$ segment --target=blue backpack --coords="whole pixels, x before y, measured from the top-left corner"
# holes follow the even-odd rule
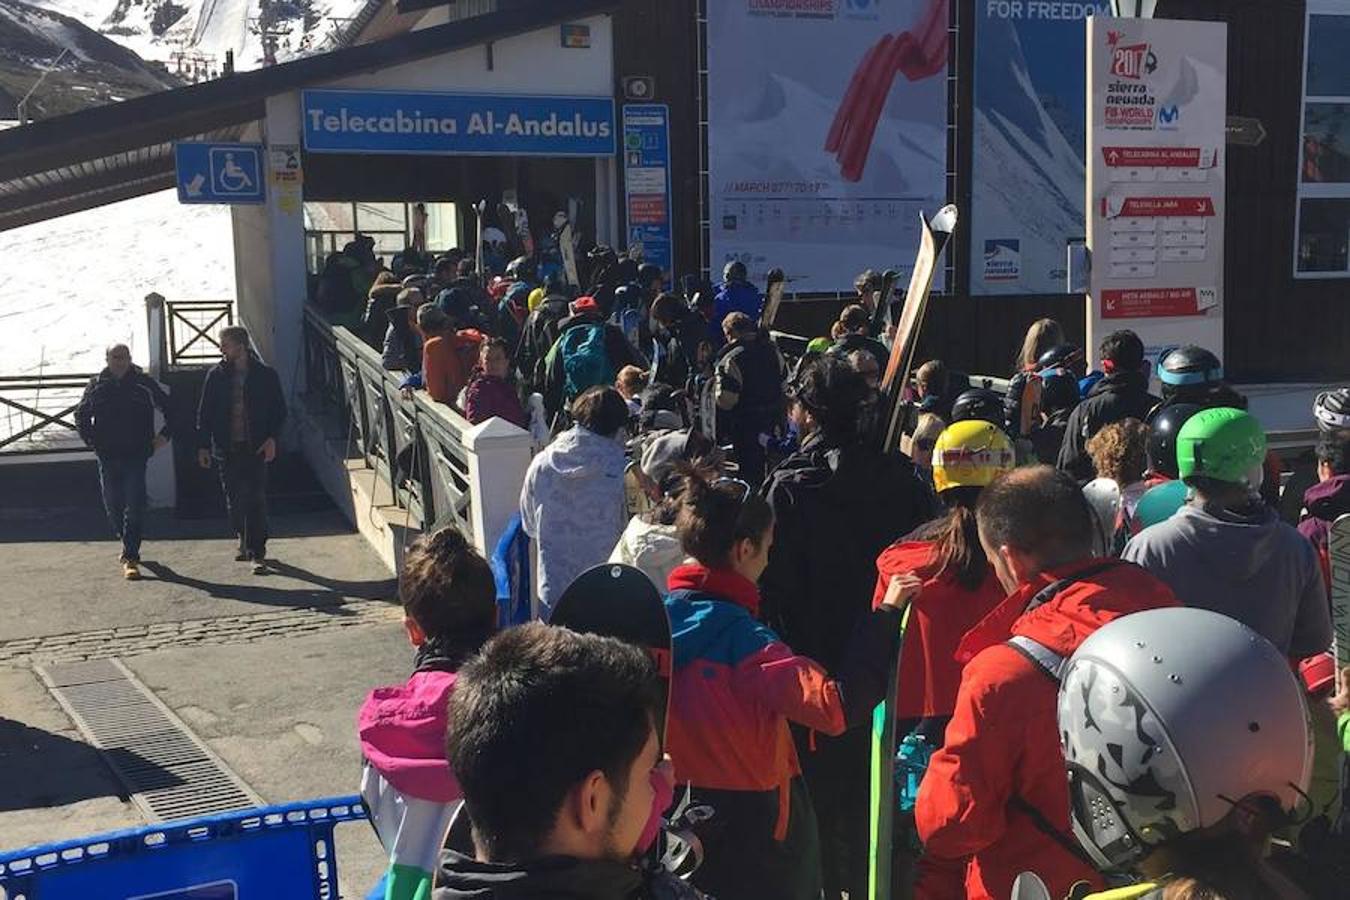
[[[607,353],[605,327],[601,324],[585,324],[575,326],[567,330],[560,339],[559,348],[564,376],[564,395],[568,403],[588,388],[597,385],[613,385],[615,374]]]

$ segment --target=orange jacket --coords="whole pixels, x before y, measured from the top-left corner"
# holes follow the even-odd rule
[[[472,329],[463,329],[452,335],[438,335],[427,340],[423,347],[423,384],[433,400],[453,406],[472,374],[479,347],[484,338],[480,332]]]
[[[954,657],[963,636],[1004,599],[1005,593],[990,569],[983,583],[974,590],[967,590],[951,575],[934,576],[934,544],[926,541],[901,541],[886,549],[877,559],[878,579],[873,598],[873,609],[880,605],[892,576],[912,572],[925,578],[923,589],[911,604],[898,671],[898,689],[895,716],[900,720],[950,716],[955,706],[962,666]]]
[[[1034,611],[1024,612],[1031,599],[1047,585],[1108,561],[1091,559],[1043,573],[1014,592],[963,638],[956,659],[966,662],[944,747],[933,754],[919,792],[915,821],[926,852],[940,858],[972,857],[966,876],[967,898],[1008,898],[1014,878],[1023,871],[1033,871],[1045,881],[1052,897],[1066,896],[1079,880],[1100,888],[1099,875],[1081,858],[1063,845],[1077,846],[1070,827],[1066,767],[1060,746],[1056,716],[1058,683],[1006,641],[1013,635],[1025,635],[1066,658],[1099,627],[1123,615],[1147,609],[1179,605],[1169,588],[1141,568],[1120,562],[1070,584]],[[1059,832],[1059,839],[1041,830],[1023,806],[1029,806]]]

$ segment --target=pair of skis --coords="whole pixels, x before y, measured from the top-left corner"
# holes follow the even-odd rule
[[[906,406],[900,397],[913,369],[918,340],[939,258],[949,241],[957,223],[958,213],[955,205],[946,205],[930,221],[920,214],[921,231],[920,244],[888,362],[881,384],[885,413],[880,429],[882,452],[891,452],[897,448],[906,416]],[[895,725],[901,641],[890,663],[885,700],[873,709],[871,731],[868,900],[887,900],[891,897],[894,844],[896,729]],[[889,300],[889,288],[884,283],[877,307]],[[894,283],[894,273],[888,273],[890,284]]]

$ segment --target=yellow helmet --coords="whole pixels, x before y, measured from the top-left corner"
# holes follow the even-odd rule
[[[938,494],[956,487],[985,487],[1000,474],[1015,467],[1015,454],[1011,441],[999,427],[982,420],[966,420],[952,424],[941,433],[934,446],[932,464],[933,481]]]

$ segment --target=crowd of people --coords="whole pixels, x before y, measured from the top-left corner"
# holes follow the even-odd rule
[[[831,330],[793,358],[764,326],[763,297],[734,263],[716,289],[665,293],[657,275],[623,263],[575,297],[557,282],[534,287],[518,264],[494,311],[524,300],[509,336],[492,326],[494,308],[465,307],[430,279],[402,285],[394,309],[433,301],[483,356],[462,382],[466,402],[486,377],[512,413],[540,393],[551,438],[529,466],[521,496],[522,525],[538,547],[540,619],[491,636],[483,563],[453,531],[427,537],[409,558],[402,588],[419,671],[407,685],[374,692],[362,715],[369,784],[388,784],[402,763],[379,751],[378,729],[403,729],[404,751],[436,774],[425,794],[433,824],[408,826],[412,803],[377,824],[393,861],[389,897],[583,897],[868,897],[870,710],[886,693],[889,661],[900,652],[895,712],[900,766],[893,898],[1010,898],[1032,872],[1055,899],[1135,883],[1134,896],[1229,898],[1329,896],[1326,878],[1346,854],[1301,825],[1331,816],[1338,794],[1334,770],[1350,730],[1350,690],[1334,669],[1327,541],[1331,523],[1350,508],[1350,389],[1318,397],[1318,469],[1298,529],[1279,517],[1281,463],[1212,352],[1195,346],[1169,351],[1153,370],[1135,333],[1115,331],[1097,347],[1098,371],[1052,319],[1031,325],[1004,392],[976,386],[938,359],[918,367],[902,398],[909,411],[901,453],[875,440],[891,334],[870,272]],[[608,561],[636,566],[663,592],[674,638],[668,728],[661,739],[657,670],[633,647],[545,625],[562,591],[582,571]],[[702,862],[683,882],[645,860],[661,817],[687,791]],[[411,834],[422,834],[412,881],[393,888]],[[469,825],[443,839],[449,799],[461,797]],[[445,607],[439,625],[426,625],[435,602]]]
[[[1097,371],[1052,319],[1030,326],[1004,392],[977,386],[939,359],[924,362],[899,398],[878,390],[894,337],[870,272],[832,330],[793,355],[762,322],[764,298],[734,262],[718,287],[665,292],[660,272],[599,247],[583,292],[536,278],[528,259],[481,285],[468,258],[441,257],[423,274],[373,273],[361,313],[349,322],[406,381],[477,422],[496,416],[543,433],[519,498],[522,527],[538,548],[539,622],[500,630],[491,569],[455,529],[428,534],[406,555],[399,588],[415,662],[408,682],[374,690],[359,715],[365,795],[390,862],[385,898],[869,897],[870,717],[900,653],[895,711],[899,768],[893,897],[1008,899],[1034,875],[1053,899],[1133,885],[1131,897],[1244,898],[1336,896],[1349,854],[1326,823],[1339,797],[1334,771],[1350,740],[1350,685],[1332,657],[1329,529],[1350,507],[1350,388],[1317,397],[1317,471],[1297,527],[1280,516],[1282,463],[1213,352],[1187,345],[1149,365],[1137,334],[1117,330],[1096,348]],[[250,500],[280,420],[239,401],[265,392],[266,372],[234,333],[196,430],[223,472],[244,558],[264,559],[265,523],[256,524]],[[110,516],[133,563],[138,541],[133,471],[170,434],[151,431],[157,397],[118,347],[80,409],[81,432],[98,451]],[[547,625],[559,597],[577,575],[605,561],[634,565],[662,592],[674,635],[668,705],[652,658],[623,642]],[[701,865],[679,877],[652,861],[664,817],[682,796]],[[882,447],[877,426],[891,401],[907,408],[902,448]]]

